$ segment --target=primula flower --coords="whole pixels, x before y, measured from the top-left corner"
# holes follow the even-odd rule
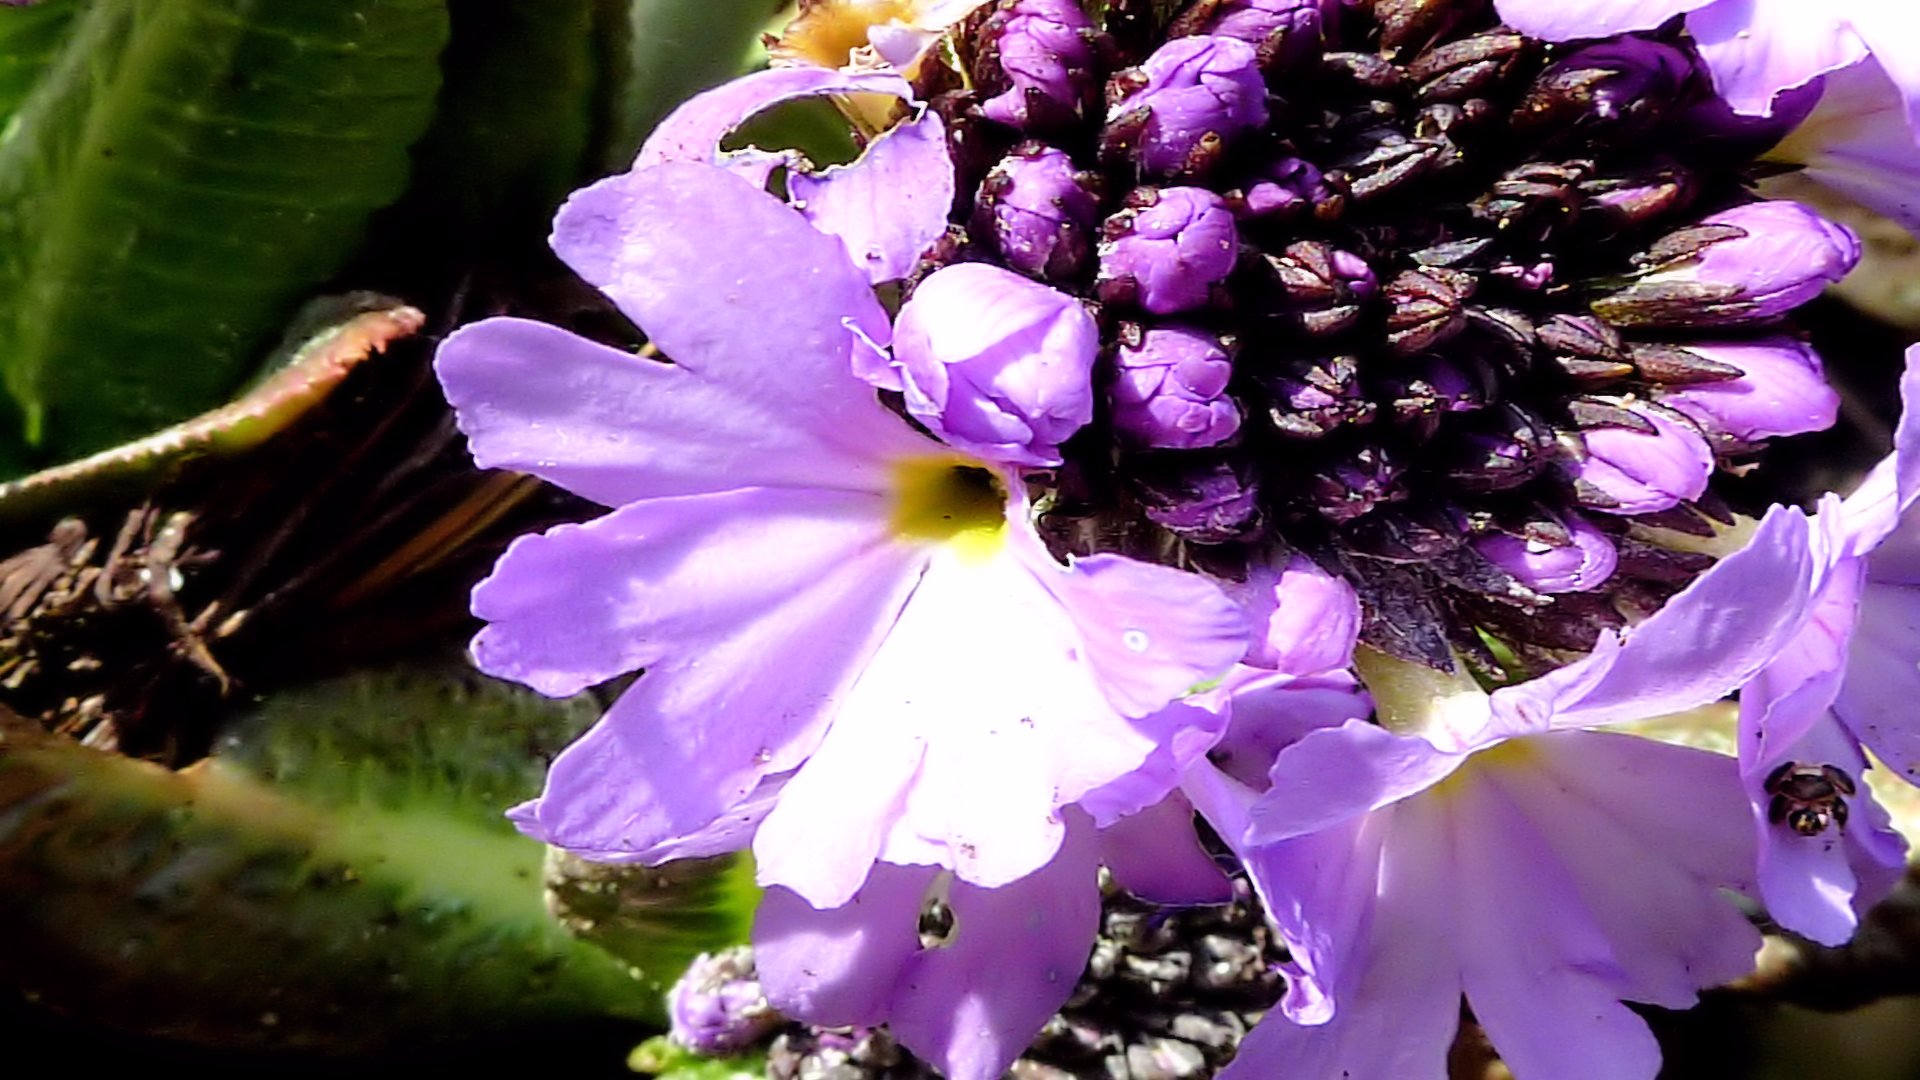
[[[941,31],[964,18],[988,0],[801,0],[797,17],[773,43],[770,51],[777,63],[868,70],[884,66],[908,73],[939,40]]]
[[[555,250],[638,323],[673,364],[637,358],[538,323],[494,318],[459,331],[442,347],[436,367],[480,464],[520,468],[616,509],[601,519],[518,540],[474,593],[474,611],[489,623],[473,644],[481,668],[558,695],[645,667],[600,723],[554,762],[544,794],[513,814],[524,831],[593,858],[628,860],[671,856],[760,819],[754,841],[762,883],[786,886],[821,908],[846,903],[877,861],[946,867],[972,885],[1003,886],[1049,862],[1063,841],[1063,809],[1137,767],[1178,721],[1148,719],[1175,697],[1221,673],[1245,651],[1245,617],[1200,576],[1104,554],[1060,565],[1026,525],[1018,478],[925,438],[879,404],[852,364],[891,330],[867,282],[832,238],[741,178],[705,164],[664,164],[604,181],[573,196],[556,221]],[[996,798],[969,796],[989,776]]]
[[[1776,509],[1744,550],[1723,560],[1620,642],[1606,637],[1591,656],[1547,675],[1488,694],[1472,682],[1373,654],[1360,659],[1382,726],[1279,706],[1267,685],[1252,683],[1233,694],[1233,723],[1211,756],[1190,765],[1183,790],[1242,858],[1291,954],[1288,997],[1248,1038],[1223,1077],[1289,1075],[1377,1080],[1443,1076],[1463,997],[1518,1080],[1583,1076],[1652,1079],[1660,1063],[1653,1035],[1622,1001],[1686,1008],[1698,991],[1749,971],[1759,935],[1719,889],[1751,889],[1753,844],[1735,762],[1719,755],[1591,728],[1702,705],[1737,687],[1778,652],[1810,599],[1815,563],[1803,515]]]

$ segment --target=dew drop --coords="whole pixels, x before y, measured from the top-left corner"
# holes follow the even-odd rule
[[[1124,645],[1130,650],[1136,653],[1144,653],[1149,647],[1151,642],[1147,633],[1137,629],[1133,629],[1123,632],[1122,639]]]

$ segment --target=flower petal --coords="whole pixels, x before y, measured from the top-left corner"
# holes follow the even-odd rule
[[[1846,6],[1848,21],[1872,53],[1873,59],[1898,90],[1910,130],[1920,140],[1920,10],[1909,4],[1885,3],[1878,0],[1854,0]]]
[[[870,350],[865,341],[889,341],[890,325],[863,272],[848,262],[839,241],[814,229],[797,212],[737,177],[703,164],[665,164],[601,181],[572,195],[556,217],[553,247],[572,268],[611,297],[674,363],[768,410],[783,411],[798,425],[849,455],[882,460],[926,450],[927,442],[879,404],[870,387],[853,374],[854,357]]]
[[[1469,753],[1442,751],[1423,738],[1398,735],[1363,721],[1349,721],[1339,727],[1315,730],[1278,754],[1270,774],[1272,784],[1253,807],[1247,843],[1268,844],[1315,832],[1415,795],[1446,778],[1467,759]]]
[[[1920,783],[1920,723],[1915,720],[1915,703],[1920,700],[1920,587],[1871,584],[1862,591],[1859,622],[1848,651],[1846,677],[1833,707],[1855,736],[1909,783]]]
[[[1194,810],[1185,798],[1176,793],[1141,811],[1123,818],[1098,833],[1100,861],[1109,868],[1117,882],[1135,896],[1150,903],[1180,905],[1228,903],[1233,897],[1232,882],[1201,845],[1193,820]]]
[[[1818,76],[1856,64],[1867,56],[1867,48],[1849,23],[1845,5],[1811,4],[1803,0],[1720,0],[1688,16],[1687,28],[1712,76],[1715,89],[1738,114],[1770,115],[1776,93],[1806,84]]]
[[[1505,25],[1529,36],[1557,42],[1583,38],[1601,38],[1632,31],[1655,29],[1671,18],[1712,4],[1716,0],[1595,0],[1585,3],[1570,3],[1565,0],[1495,0],[1495,8]]]
[[[823,1026],[873,1025],[888,1019],[900,977],[920,948],[918,926],[923,902],[937,872],[928,867],[905,867],[882,863],[873,866],[871,876],[845,905],[823,910],[813,908],[792,891],[773,887],[764,894],[754,920],[753,939],[758,976],[770,1003],[785,1015]]]
[[[496,317],[460,329],[439,348],[435,368],[478,466],[526,471],[604,505],[616,506],[642,498],[767,486],[882,491],[891,483],[891,463],[870,449],[827,440],[799,413],[683,367],[643,359],[543,323]]]
[[[475,594],[475,612],[492,622],[475,641],[476,660],[483,668],[553,694],[566,693],[638,665],[650,669],[588,734],[555,759],[545,792],[522,825],[542,839],[584,853],[628,858],[664,840],[699,830],[745,798],[763,777],[791,770],[812,750],[833,702],[867,662],[914,585],[925,555],[887,540],[871,516],[872,495],[751,488],[741,492],[637,503],[591,523],[518,540]]]
[[[1747,546],[1720,561],[1664,605],[1658,613],[1630,631],[1604,677],[1578,699],[1557,710],[1555,727],[1586,727],[1677,712],[1714,701],[1748,681],[1796,634],[1813,599],[1817,560],[1812,551],[1813,523],[1798,510],[1776,506],[1764,517]]]
[[[1022,879],[992,889],[955,881],[948,898],[955,928],[943,945],[920,952],[902,981],[889,1024],[904,1046],[935,1065],[951,1080],[997,1080],[1073,993],[1091,952],[1101,913],[1090,824],[1077,820],[1059,854],[1048,866]]]
[[[635,160],[636,170],[670,162],[692,162],[724,166],[730,155],[719,147],[723,139],[752,116],[782,102],[807,97],[847,93],[878,93],[911,100],[911,87],[895,73],[858,74],[811,66],[775,67],[741,77],[692,98],[674,110],[651,132]],[[757,166],[744,175],[756,186],[763,185],[770,170],[781,159],[761,154],[748,158]]]
[[[857,161],[813,174],[795,172],[788,177],[788,190],[796,205],[815,227],[841,239],[853,264],[863,268],[872,284],[902,279],[914,270],[922,253],[945,233],[955,194],[955,177],[942,120],[930,109],[918,117],[888,130],[872,142]]]

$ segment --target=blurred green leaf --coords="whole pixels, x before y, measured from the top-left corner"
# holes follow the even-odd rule
[[[79,746],[16,720],[0,729],[0,976],[45,1004],[126,1029],[223,1046],[297,1047],[340,1053],[396,1048],[565,1021],[615,1017],[658,1022],[663,988],[694,954],[737,940],[750,911],[738,909],[740,868],[719,861],[664,886],[654,901],[667,914],[701,908],[700,917],[661,918],[642,955],[614,956],[570,934],[549,914],[541,891],[545,847],[516,833],[500,812],[537,791],[548,759],[599,713],[591,698],[552,702],[450,665],[344,677],[275,695],[231,727],[212,758],[179,773]]]
[[[359,244],[369,214],[398,196],[408,180],[410,146],[429,123],[440,82],[439,55],[449,33],[446,0],[93,0],[75,18],[61,49],[0,137],[0,375],[24,416],[25,437],[44,462],[111,446],[218,403],[242,380],[307,291],[334,272]]]
[[[607,169],[626,170],[645,135],[681,101],[743,72],[754,54],[760,35],[787,4],[785,0],[728,0],[722,3],[700,3],[693,0],[632,0],[629,21],[628,67],[616,129],[626,135],[608,143]]]
[[[0,125],[12,115],[53,61],[75,17],[83,6],[82,0],[46,0],[34,6],[15,9],[0,9]]]

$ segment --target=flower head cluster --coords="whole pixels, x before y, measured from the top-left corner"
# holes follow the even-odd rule
[[[1652,1077],[1659,1050],[1626,1001],[1674,1008],[1746,970],[1758,937],[1727,892],[1762,898],[1790,928],[1837,941],[1905,852],[1860,780],[1867,747],[1911,777],[1920,769],[1920,733],[1894,706],[1913,682],[1919,437],[1903,427],[1897,454],[1846,502],[1762,511],[1730,483],[1773,440],[1830,426],[1838,403],[1791,315],[1859,257],[1855,237],[1800,204],[1760,199],[1729,147],[1763,144],[1729,117],[1700,14],[1631,28],[1545,15],[1544,5],[1214,0],[1139,8],[1049,0],[874,5],[807,3],[779,66],[694,98],[660,126],[631,171],[578,192],[558,215],[554,249],[648,335],[640,357],[533,322],[489,318],[450,337],[436,365],[479,463],[531,472],[611,509],[601,518],[517,541],[474,594],[480,666],[556,695],[641,670],[598,725],[555,762],[544,794],[512,815],[524,831],[592,858],[649,863],[751,847],[766,895],[754,930],[760,991],[775,1009],[821,1025],[890,1025],[903,1044],[956,1078],[996,1078],[1068,996],[1099,922],[1098,872],[1160,903],[1222,901],[1229,884],[1195,832],[1197,810],[1249,877],[1289,954],[1287,994],[1227,1075],[1439,1076],[1464,1000],[1518,1077]],[[820,169],[795,150],[721,149],[752,114],[801,96],[831,96],[878,130],[853,162]],[[1740,692],[1739,758],[1645,739],[1630,724],[1719,703]],[[946,38],[874,71],[799,60],[825,30],[878,47],[921,14]],[[723,980],[677,1004],[685,1028],[721,1045],[737,1011]]]

